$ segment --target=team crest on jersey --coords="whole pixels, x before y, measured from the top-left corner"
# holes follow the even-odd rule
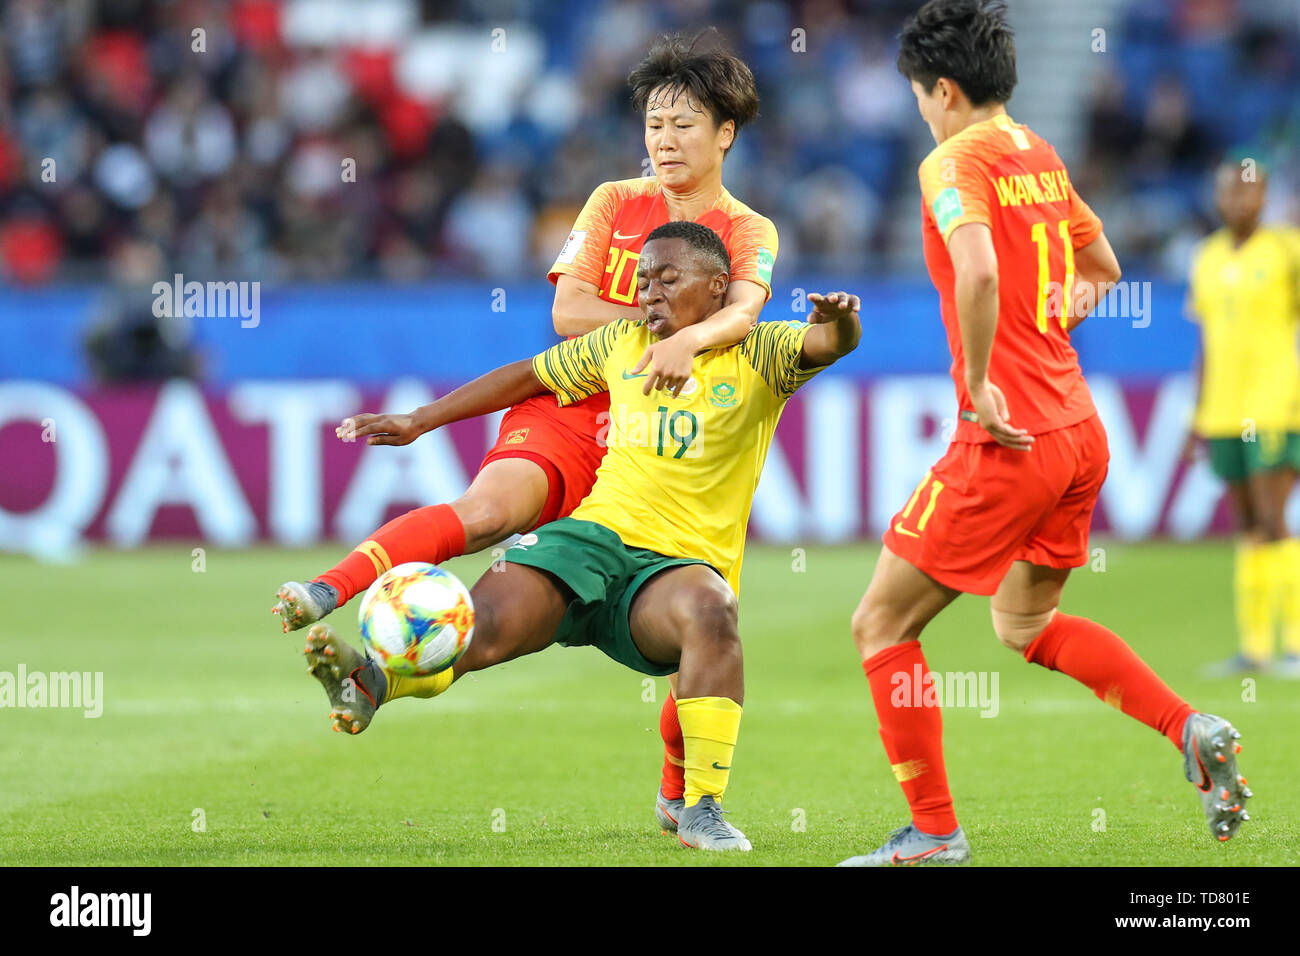
[[[724,376],[714,380],[709,389],[708,399],[711,404],[720,408],[730,408],[738,405],[738,379],[732,376]]]
[[[558,263],[572,264],[575,260],[584,243],[588,232],[584,230],[573,230],[569,234],[557,259]]]
[[[932,209],[939,232],[945,233],[949,224],[954,220],[962,215],[963,209],[959,193],[956,187],[948,187],[937,195],[932,205]]]
[[[527,440],[529,432],[529,428],[521,428],[514,430],[508,434],[505,440],[505,444],[517,444],[522,443]]]

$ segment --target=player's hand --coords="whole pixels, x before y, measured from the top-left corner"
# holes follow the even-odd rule
[[[1198,456],[1199,444],[1198,435],[1194,432],[1189,432],[1184,442],[1181,454],[1181,460],[1185,463],[1189,465],[1196,461]]]
[[[691,377],[694,358],[699,348],[689,327],[650,345],[632,371],[635,375],[648,368],[643,394],[647,396],[654,390],[668,389],[673,397],[677,397]]]
[[[860,309],[860,297],[842,291],[825,294],[810,293],[807,299],[814,304],[814,310],[808,320],[811,324],[823,324],[839,320],[857,314]]]
[[[395,414],[381,415],[362,413],[344,419],[336,429],[336,437],[345,442],[353,442],[364,436],[368,445],[384,445],[399,446],[409,444],[425,432],[411,414]]]
[[[1012,427],[1009,421],[1009,411],[1005,397],[1001,389],[986,379],[981,383],[969,387],[973,408],[978,418],[978,424],[983,428],[1002,446],[1024,451],[1030,450],[1034,439],[1026,430]]]

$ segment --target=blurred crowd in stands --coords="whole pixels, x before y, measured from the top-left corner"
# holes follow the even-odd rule
[[[1264,218],[1300,224],[1300,4],[1294,0],[1131,0],[1122,5],[1113,54],[1094,76],[1087,111],[1087,151],[1071,172],[1082,193],[1105,220],[1108,235],[1123,258],[1174,278],[1185,278],[1193,244],[1218,225],[1213,209],[1209,168],[1228,155],[1236,161],[1251,160],[1270,171],[1268,204]]]
[[[762,100],[761,117],[728,155],[725,179],[733,194],[778,222],[783,268],[861,272],[889,268],[898,228],[915,228],[915,145],[924,134],[910,90],[894,68],[894,36],[914,0],[367,0],[7,0],[0,25],[0,276],[29,285],[176,271],[195,279],[327,280],[366,276],[401,281],[448,275],[509,279],[540,275],[550,264],[584,199],[599,182],[643,174],[642,126],[628,103],[625,76],[658,33],[710,23],[755,70]],[[1124,4],[1115,55],[1098,75],[1085,113],[1087,154],[1074,179],[1104,217],[1117,247],[1169,268],[1209,224],[1206,166],[1229,144],[1260,144],[1280,166],[1275,201],[1294,201],[1300,124],[1300,45],[1292,0],[1134,0]]]

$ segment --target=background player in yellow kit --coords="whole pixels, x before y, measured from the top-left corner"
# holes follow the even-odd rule
[[[1253,163],[1229,159],[1216,170],[1215,202],[1224,225],[1201,244],[1192,264],[1187,312],[1202,330],[1198,401],[1187,451],[1189,458],[1198,435],[1205,440],[1212,469],[1227,484],[1240,535],[1235,561],[1234,585],[1239,653],[1209,668],[1218,677],[1266,669],[1291,677],[1300,677],[1300,540],[1287,531],[1284,508],[1300,465],[1300,353],[1296,347],[1300,318],[1300,233],[1292,227],[1259,225],[1267,184],[1267,171]],[[1275,633],[1280,620],[1284,655],[1273,665]]]
[[[542,526],[506,551],[504,572],[486,572],[472,589],[476,618],[474,641],[454,668],[416,681],[404,681],[363,658],[323,623],[312,626],[306,649],[311,668],[330,696],[336,728],[370,721],[379,705],[430,683],[434,695],[445,691],[456,678],[551,646],[595,645],[615,660],[644,674],[666,676],[678,671],[679,713],[684,743],[684,802],[676,832],[686,846],[718,850],[749,850],[749,840],[720,816],[744,699],[736,598],[749,513],[768,449],[785,403],[813,375],[856,347],[860,334],[857,298],[841,293],[810,297],[816,308],[811,322],[761,322],[736,346],[710,349],[694,358],[691,375],[679,394],[648,394],[630,373],[648,346],[680,333],[721,308],[732,264],[718,235],[696,222],[671,222],[652,231],[644,246],[638,280],[643,321],[620,320],[522,362],[502,367],[410,414],[418,434],[544,393],[567,406],[609,389],[610,397],[609,448],[591,493],[570,516]],[[385,435],[387,416],[362,415],[354,423],[358,436]],[[363,693],[344,695],[349,677]]]

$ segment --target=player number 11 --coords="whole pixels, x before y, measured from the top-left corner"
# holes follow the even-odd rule
[[[1032,224],[1031,237],[1038,249],[1038,293],[1036,309],[1036,320],[1038,332],[1046,334],[1047,329],[1047,304],[1052,286],[1049,266],[1050,258],[1046,223],[1041,221]],[[1074,251],[1070,238],[1068,218],[1058,222],[1058,232],[1063,242],[1065,274],[1061,287],[1060,318],[1060,328],[1066,329],[1071,316],[1074,278]]]
[[[927,471],[925,476],[917,486],[894,527],[895,532],[918,538],[924,530],[934,511],[940,494],[945,486],[943,482],[932,478],[932,471]],[[903,521],[910,517],[928,483],[930,487],[930,493],[927,503],[917,521],[915,531],[909,530],[903,526]]]

